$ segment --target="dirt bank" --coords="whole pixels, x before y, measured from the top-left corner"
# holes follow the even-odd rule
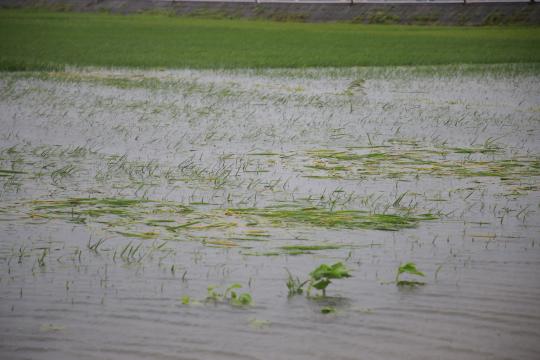
[[[436,4],[432,3],[412,4],[344,4],[254,3],[204,2],[145,0],[23,0],[0,0],[0,7],[8,8],[17,7],[37,7],[63,11],[105,11],[115,13],[160,12],[170,15],[180,15],[198,17],[223,18],[257,18],[284,21],[322,22],[335,21],[366,23],[433,24],[450,25],[484,25],[519,24],[540,25],[540,6],[536,3],[506,3]]]

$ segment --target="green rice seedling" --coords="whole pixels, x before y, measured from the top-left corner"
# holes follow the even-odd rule
[[[303,292],[303,286],[309,282],[309,280],[306,280],[302,282],[298,277],[294,277],[287,268],[286,270],[288,274],[288,278],[286,284],[286,285],[288,289],[288,296],[291,297],[297,295],[301,295]]]
[[[37,262],[40,267],[44,267],[46,265],[45,262],[45,257],[47,256],[48,252],[49,249],[45,248],[44,250],[43,248],[41,255],[37,257]]]
[[[425,283],[414,280],[401,280],[400,277],[403,274],[407,274],[415,276],[420,276],[425,277],[424,273],[416,269],[416,264],[412,262],[408,262],[398,267],[395,282],[397,286],[408,286],[412,287],[416,286],[425,285]]]
[[[125,263],[129,264],[136,263],[140,263],[145,257],[148,253],[148,252],[144,254],[141,252],[142,242],[135,246],[131,244],[133,243],[130,241],[122,250],[120,254],[120,257]]]
[[[330,284],[332,279],[339,279],[351,277],[348,269],[340,262],[339,262],[332,265],[322,264],[310,273],[310,278],[309,282],[308,295],[310,289],[314,288],[321,291],[324,298],[326,295],[326,287]]]
[[[19,247],[18,254],[18,263],[22,265],[23,259],[25,257],[29,255],[26,253],[26,249],[23,245],[22,247]]]
[[[97,252],[99,247],[105,242],[105,239],[102,238],[92,244],[90,243],[90,239],[87,245],[88,249],[94,252]]]

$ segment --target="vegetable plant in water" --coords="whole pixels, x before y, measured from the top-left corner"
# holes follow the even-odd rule
[[[321,291],[323,297],[326,296],[326,290],[327,286],[331,283],[331,279],[337,279],[346,278],[351,276],[348,269],[340,262],[331,265],[323,264],[318,267],[310,273],[310,278],[309,282],[308,295],[309,293],[309,289],[314,288]]]
[[[403,274],[407,274],[415,276],[420,276],[424,277],[426,275],[420,271],[416,269],[416,264],[412,262],[407,263],[399,266],[397,270],[396,279],[396,286],[410,286],[412,287],[421,285],[425,285],[425,283],[420,281],[412,280],[400,280],[400,276]]]
[[[243,288],[241,284],[235,283],[226,288],[223,294],[216,291],[217,286],[209,286],[208,289],[207,301],[215,301],[213,302],[223,301],[235,306],[244,306],[251,305],[252,301],[251,294],[246,292],[239,294],[233,289]]]

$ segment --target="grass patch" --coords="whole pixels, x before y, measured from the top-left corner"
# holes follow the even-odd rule
[[[180,204],[164,202],[159,202],[141,199],[107,198],[67,198],[69,199],[47,200],[36,200],[31,203],[30,217],[56,219],[60,219],[77,223],[85,223],[91,219],[113,226],[120,223],[124,224],[147,223],[147,217],[159,214],[173,214],[184,215],[193,212],[190,208]],[[144,238],[153,237],[158,236],[153,232],[118,232],[126,236]],[[161,224],[153,221],[150,226],[157,226]]]
[[[304,177],[315,178],[341,178],[352,179],[370,176],[379,176],[391,178],[404,178],[412,176],[427,175],[439,177],[451,176],[459,178],[478,177],[496,177],[508,184],[513,184],[526,178],[540,176],[540,161],[537,157],[519,156],[509,159],[494,159],[484,156],[504,153],[504,149],[494,144],[484,144],[484,146],[468,147],[437,147],[433,148],[421,147],[415,144],[404,147],[396,147],[373,151],[365,153],[365,149],[350,149],[344,150],[322,149],[308,151],[307,154],[314,160],[312,164],[303,166],[310,171],[304,173]],[[448,159],[449,156],[459,157],[459,159]],[[471,158],[474,154],[478,158]]]
[[[540,61],[540,27],[486,27],[478,28],[382,25],[280,23],[260,21],[177,18],[160,15],[118,15],[91,13],[71,13],[13,10],[0,10],[0,17],[0,70],[60,70],[64,65],[95,66],[193,68],[242,68],[378,66],[489,63],[534,63]]]
[[[405,228],[412,228],[417,226],[418,222],[424,220],[432,220],[436,218],[433,214],[424,214],[416,216],[393,214],[372,214],[364,211],[354,210],[345,210],[331,211],[326,209],[314,207],[308,208],[273,208],[269,207],[260,209],[254,208],[231,209],[227,210],[229,214],[248,215],[253,215],[262,217],[268,219],[274,226],[299,225],[303,225],[330,228],[361,229],[365,229],[395,231]]]
[[[283,246],[279,248],[288,251],[315,251],[328,250],[339,249],[343,246],[337,245],[292,245],[288,246]]]

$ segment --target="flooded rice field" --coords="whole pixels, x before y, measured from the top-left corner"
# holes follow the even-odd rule
[[[0,73],[0,359],[536,359],[540,350],[540,243],[540,79],[533,75],[466,71],[441,67],[421,72],[413,68],[377,69],[228,71],[160,71],[71,69],[64,72]]]

